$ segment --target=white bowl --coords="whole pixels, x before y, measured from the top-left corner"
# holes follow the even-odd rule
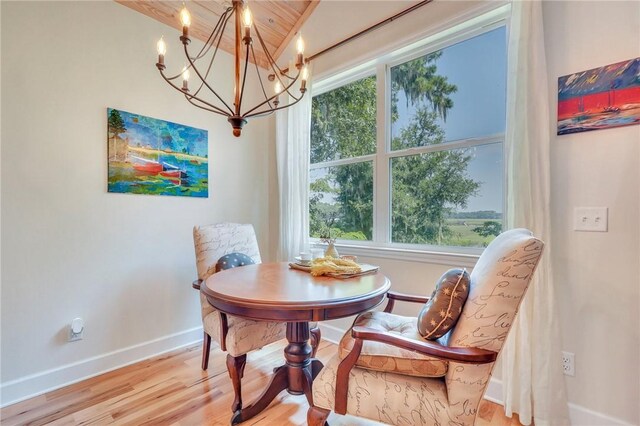
[[[310,260],[302,260],[300,256],[297,256],[294,258],[296,262],[297,263],[304,266],[310,266],[312,261]]]

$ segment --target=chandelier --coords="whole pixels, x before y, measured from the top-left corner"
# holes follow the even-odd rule
[[[300,35],[296,42],[297,54],[294,67],[291,66],[284,70],[279,67],[270,53],[256,25],[253,21],[251,12],[247,4],[242,0],[233,0],[231,5],[225,9],[204,45],[196,55],[190,54],[188,47],[190,43],[189,30],[191,23],[191,16],[185,5],[179,14],[182,25],[182,33],[180,37],[186,58],[186,62],[181,72],[172,76],[165,75],[165,65],[166,43],[162,37],[157,43],[158,61],[156,65],[161,75],[170,86],[182,93],[187,101],[197,107],[226,117],[233,129],[233,135],[239,137],[248,119],[268,115],[278,110],[287,108],[299,102],[305,94],[309,73],[304,56],[304,43]],[[232,106],[212,87],[213,66],[227,25],[233,17],[235,26],[234,77],[234,94]],[[255,71],[262,95],[257,103],[248,107],[243,103],[245,88],[251,66],[250,57],[255,67]],[[265,89],[262,75],[258,65],[254,48],[254,40],[258,44],[268,63],[268,81],[275,81],[273,91]],[[287,104],[281,104],[279,96],[284,93],[288,94]],[[189,82],[192,70],[197,78],[196,84]],[[293,86],[299,82],[299,94],[295,96]],[[182,85],[178,84],[181,77]]]

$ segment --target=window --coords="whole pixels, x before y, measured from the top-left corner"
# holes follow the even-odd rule
[[[503,143],[505,124],[506,84],[506,27],[504,18],[496,23],[477,22],[424,42],[420,46],[391,54],[324,84],[320,82],[312,103],[310,191],[310,237],[319,237],[329,234],[343,240],[362,240],[365,245],[451,251],[473,252],[487,245],[502,229],[504,181]]]
[[[310,233],[312,237],[320,237],[331,230],[332,236],[350,240],[372,240],[373,226],[373,163],[376,151],[376,76],[370,76],[314,97],[312,101],[310,193],[309,209],[310,217]]]

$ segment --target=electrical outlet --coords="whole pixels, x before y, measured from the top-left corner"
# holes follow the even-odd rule
[[[83,338],[83,330],[78,333],[74,333],[70,327],[69,332],[68,341],[71,342],[72,342],[84,339]]]
[[[69,328],[69,332],[68,341],[71,342],[77,341],[83,339],[84,325],[82,318],[75,318],[71,323]]]
[[[573,353],[562,351],[562,360],[563,374],[570,376],[575,376],[575,354]]]

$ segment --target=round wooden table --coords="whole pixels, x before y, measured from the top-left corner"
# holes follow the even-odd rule
[[[288,262],[250,265],[218,272],[207,279],[203,291],[212,306],[224,313],[256,320],[281,321],[287,323],[286,334],[288,344],[284,350],[285,364],[275,369],[269,385],[253,403],[234,413],[231,423],[235,424],[248,420],[264,410],[277,395],[285,389],[291,394],[297,395],[304,394],[312,405],[311,383],[323,366],[319,359],[311,359],[311,347],[309,343],[309,322],[335,319],[355,315],[373,308],[382,302],[391,286],[388,278],[379,273],[344,279],[325,277],[313,277],[309,273],[289,268]]]

